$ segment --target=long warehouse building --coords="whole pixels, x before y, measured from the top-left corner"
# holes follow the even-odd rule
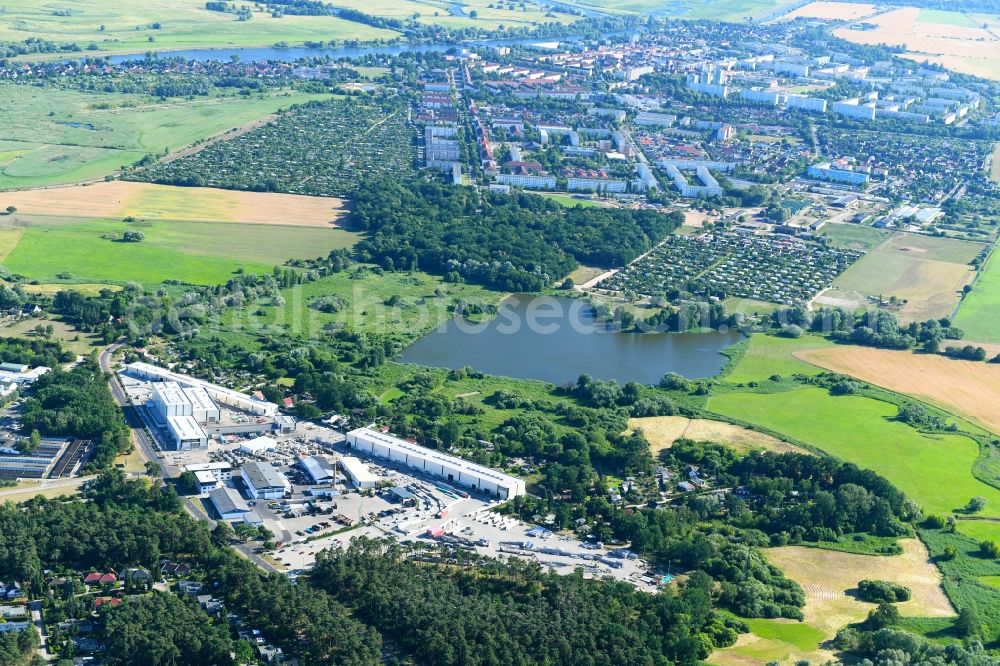
[[[394,461],[434,476],[443,478],[450,482],[473,488],[502,499],[509,499],[526,493],[525,484],[523,480],[471,462],[435,451],[369,428],[359,428],[346,433],[346,443],[357,450]]]
[[[261,416],[272,417],[278,413],[278,404],[256,399],[243,393],[196,378],[143,362],[132,362],[125,367],[128,373],[139,378],[155,382],[175,382],[186,391],[190,389],[202,389],[213,401]],[[207,402],[200,397],[200,391],[188,395],[189,401],[193,401],[196,409],[208,409]],[[218,420],[218,415],[213,412],[215,419],[208,415],[205,420]]]

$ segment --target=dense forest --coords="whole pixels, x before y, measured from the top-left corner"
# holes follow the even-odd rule
[[[901,324],[893,313],[882,310],[875,310],[859,313],[836,307],[821,307],[815,311],[809,311],[803,305],[777,310],[772,316],[772,323],[790,337],[799,337],[806,330],[829,335],[831,339],[841,342],[873,347],[895,349],[911,349],[917,347],[929,353],[944,351],[942,344],[945,340],[960,340],[965,332],[953,326],[949,319],[931,320]],[[950,354],[961,357],[966,353],[958,348]],[[982,358],[969,360],[984,360],[985,350]]]
[[[473,573],[427,566],[406,557],[405,548],[393,542],[354,538],[348,550],[321,555],[312,576],[313,584],[355,608],[357,615],[406,648],[419,662],[450,666],[527,666],[535,664],[570,664],[590,666],[693,664],[706,657],[714,647],[733,644],[742,623],[724,619],[712,611],[710,578],[693,574],[678,595],[647,595],[624,582],[590,582],[577,575],[564,576],[542,572],[537,565],[512,558],[505,563],[486,561]]]
[[[39,378],[24,405],[22,419],[23,427],[26,432],[37,430],[44,436],[67,437],[94,440],[95,450],[89,465],[97,469],[110,465],[114,458],[130,447],[129,432],[120,409],[111,394],[105,377],[95,358],[88,357],[71,370],[65,371],[57,368]]]
[[[578,263],[601,267],[623,266],[682,224],[680,213],[663,214],[648,210],[605,209],[576,207],[564,208],[546,198],[527,194],[479,194],[474,188],[454,187],[414,178],[406,182],[374,180],[363,183],[356,194],[351,218],[354,226],[370,234],[358,247],[360,259],[381,264],[386,268],[417,269],[479,283],[495,289],[511,291],[538,291],[572,271]]]
[[[544,573],[536,565],[474,558],[455,568],[419,562],[407,548],[391,542],[356,539],[347,550],[322,555],[312,578],[294,584],[282,575],[266,575],[228,548],[226,530],[212,531],[183,512],[175,491],[156,482],[126,480],[118,470],[109,470],[85,487],[83,501],[36,498],[20,509],[8,504],[0,507],[0,578],[21,581],[46,597],[46,613],[91,614],[75,595],[46,588],[44,571],[74,579],[83,571],[140,566],[155,571],[162,558],[191,563],[194,573],[247,626],[259,628],[268,640],[300,658],[303,664],[359,666],[381,663],[382,635],[393,640],[399,663],[411,658],[424,663],[484,665],[558,663],[587,664],[694,664],[716,647],[732,644],[746,625],[713,612],[711,578],[695,572],[675,595],[647,595],[626,584]],[[94,623],[95,634],[115,652],[113,664],[127,666],[228,664],[232,635],[197,606],[155,591],[129,598],[120,606],[100,610]]]
[[[42,336],[28,338],[6,337],[0,338],[0,362],[18,363],[35,367],[39,366],[54,367],[72,360],[73,355],[65,350],[58,341],[50,340]]]
[[[678,478],[687,478],[691,473],[713,479],[713,486],[735,489],[728,493],[691,493],[669,506],[625,511],[595,492],[579,505],[588,519],[597,521],[594,533],[601,539],[629,542],[633,550],[664,566],[680,570],[701,570],[721,585],[720,603],[744,617],[801,617],[802,591],[761,556],[755,548],[792,543],[835,541],[842,535],[864,533],[890,537],[912,534],[911,523],[920,517],[919,507],[878,474],[827,458],[795,453],[751,453],[741,456],[723,445],[680,440],[660,461]],[[558,521],[580,514],[571,504],[552,497],[518,497],[503,509],[525,518],[552,512]]]

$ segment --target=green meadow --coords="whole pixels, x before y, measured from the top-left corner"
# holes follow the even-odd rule
[[[994,541],[1000,543],[1000,522],[977,520],[960,520],[957,527],[959,532],[980,541]]]
[[[143,53],[150,50],[171,50],[201,48],[267,47],[279,42],[298,45],[308,42],[393,40],[402,37],[401,33],[331,16],[283,16],[277,19],[262,5],[248,4],[252,12],[250,21],[239,21],[235,14],[209,11],[204,3],[187,0],[160,0],[154,3],[121,2],[114,0],[60,0],[58,16],[48,0],[20,0],[0,12],[0,40],[18,41],[33,37],[64,43],[76,43],[82,48],[103,53]],[[571,23],[579,18],[565,13],[554,13],[534,2],[503,5],[485,0],[466,0],[454,3],[443,0],[334,0],[330,5],[357,10],[376,16],[400,20],[415,18],[419,23],[452,28],[475,28],[493,30],[502,27],[530,27],[548,22]]]
[[[222,330],[273,330],[276,334],[302,336],[306,338],[318,337],[331,327],[348,327],[357,331],[385,334],[402,343],[411,342],[418,336],[449,319],[456,299],[472,303],[497,305],[504,295],[472,284],[445,283],[442,278],[419,272],[386,272],[356,264],[347,271],[326,276],[316,281],[283,290],[284,304],[278,306],[264,304],[226,312]]]
[[[806,387],[775,393],[732,393],[712,396],[706,407],[711,412],[761,425],[812,445],[835,457],[878,472],[922,505],[927,513],[949,514],[961,509],[974,495],[987,498],[986,516],[1000,516],[1000,490],[981,482],[972,475],[972,467],[979,454],[978,444],[966,436],[922,433],[906,424],[893,420],[899,409],[895,405],[866,397],[852,396],[832,397],[825,389]]]
[[[821,234],[829,239],[831,244],[837,247],[866,251],[870,251],[874,249],[894,233],[891,231],[855,224],[832,223],[825,225],[822,229]]]
[[[1000,261],[997,257],[999,253],[995,252],[983,268],[973,290],[963,300],[954,319],[955,325],[964,330],[966,339],[981,342],[1000,342],[1000,270]]]
[[[395,39],[399,33],[329,16],[288,16],[274,18],[260,7],[249,21],[239,21],[235,14],[209,11],[203,1],[181,0],[158,0],[154,2],[128,2],[120,0],[61,0],[55,5],[49,0],[20,0],[5,5],[0,17],[0,41],[20,41],[30,38],[40,38],[63,43],[76,43],[85,50],[92,45],[100,52],[119,53],[143,53],[147,50],[268,46],[281,41],[296,45],[308,41]]]
[[[587,198],[574,196],[569,194],[549,193],[543,193],[539,195],[565,207],[573,207],[577,206],[586,207],[607,207],[607,204]]]
[[[808,624],[796,622],[765,619],[751,619],[747,621],[753,634],[759,637],[785,644],[795,651],[800,652],[810,652],[818,649],[825,636],[822,631]],[[735,648],[735,652],[749,656],[765,658],[770,655],[756,654],[751,646],[740,648]]]
[[[162,101],[149,96],[91,93],[15,84],[0,84],[0,189],[26,188],[99,179],[149,154],[178,149],[263,117],[294,104],[329,96],[275,91],[262,97],[214,96]]]
[[[921,9],[917,19],[918,22],[969,28],[976,28],[980,26],[974,21],[964,12],[927,9]]]
[[[267,272],[291,258],[313,258],[326,255],[330,250],[353,245],[357,236],[341,229],[333,229],[228,223],[159,221],[128,224],[119,220],[67,218],[17,218],[28,223],[20,230],[20,238],[2,263],[6,270],[42,282],[55,282],[60,274],[69,273],[69,281],[121,283],[128,280],[152,285],[168,279],[210,285],[226,282],[239,267],[248,272]],[[122,234],[129,229],[141,231],[146,239],[137,243],[121,242]]]
[[[736,361],[728,374],[724,376],[725,381],[735,384],[766,380],[774,375],[788,377],[795,374],[814,375],[821,373],[823,369],[800,360],[794,357],[794,352],[831,347],[834,343],[820,336],[808,335],[795,339],[759,334],[753,334],[745,344],[745,351],[738,350],[734,351]]]

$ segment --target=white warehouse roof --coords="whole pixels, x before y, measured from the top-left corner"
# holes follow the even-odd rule
[[[196,409],[213,410],[217,410],[218,407],[205,388],[198,386],[183,389],[183,394]]]
[[[157,383],[153,385],[152,389],[157,395],[161,403],[168,406],[182,406],[190,404],[191,401],[177,382],[169,381],[165,382]]]
[[[208,437],[202,428],[192,416],[173,416],[167,419],[167,425],[178,441],[202,440]]]
[[[363,487],[371,486],[376,484],[378,480],[376,476],[372,474],[365,464],[360,459],[350,456],[342,456],[339,461],[341,466],[344,470],[354,481],[358,486]]]
[[[215,475],[211,471],[205,470],[200,470],[195,472],[194,473],[196,478],[199,483],[204,485],[207,484],[214,484],[219,482]]]
[[[220,461],[219,462],[197,463],[187,464],[184,468],[188,471],[196,473],[200,471],[227,471],[232,469],[231,463]]]
[[[276,449],[277,441],[273,438],[266,436],[260,436],[253,439],[240,443],[240,450],[247,453],[258,453],[262,451],[272,451]]]
[[[314,483],[321,483],[332,480],[335,476],[335,470],[325,459],[314,456],[300,458],[299,463]]]
[[[216,402],[236,407],[243,410],[266,416],[274,416],[278,410],[278,404],[256,399],[246,394],[193,377],[177,373],[164,368],[143,362],[134,362],[126,365],[126,370],[131,374],[148,380],[170,382],[176,382],[183,387],[199,387],[204,389]]]
[[[410,467],[420,469],[437,476],[451,477],[453,481],[489,492],[496,488],[498,496],[510,498],[527,493],[523,480],[466,460],[435,451],[369,428],[358,428],[347,433],[347,443],[357,448],[365,448],[377,455],[402,462]]]

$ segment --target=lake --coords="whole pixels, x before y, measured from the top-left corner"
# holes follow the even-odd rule
[[[643,384],[656,384],[666,372],[676,372],[688,378],[703,378],[718,374],[727,359],[720,352],[743,338],[739,332],[681,333],[624,333],[611,330],[605,322],[597,320],[593,310],[586,301],[563,297],[540,297],[520,294],[505,300],[497,317],[488,322],[477,324],[456,316],[402,351],[399,362],[452,369],[467,366],[494,375],[546,381],[558,385],[575,381],[582,373],[601,380],[636,381]]]

